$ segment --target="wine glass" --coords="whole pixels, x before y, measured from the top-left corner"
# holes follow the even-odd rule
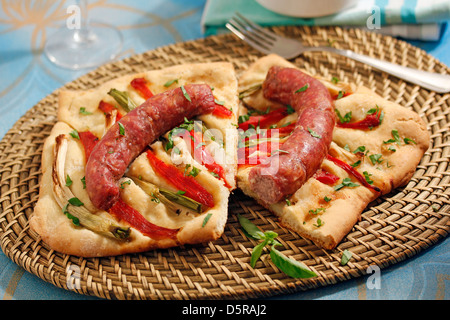
[[[54,34],[49,37],[44,47],[44,51],[49,60],[59,66],[70,69],[75,70],[93,67],[100,65],[116,58],[122,49],[123,43],[123,39],[122,35],[118,29],[110,25],[99,23],[94,23],[88,20],[87,0],[78,0],[75,8],[79,9],[81,23],[76,27],[63,27]]]

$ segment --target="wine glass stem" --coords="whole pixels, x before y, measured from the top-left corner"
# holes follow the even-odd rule
[[[95,37],[90,30],[89,24],[88,5],[87,0],[77,0],[77,5],[79,6],[80,10],[80,16],[81,14],[80,21],[80,29],[76,31],[74,35],[75,41],[82,42],[88,42],[94,38],[92,37]]]

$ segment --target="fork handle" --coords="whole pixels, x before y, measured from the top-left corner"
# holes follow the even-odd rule
[[[428,72],[402,66],[385,61],[377,59],[364,55],[359,54],[349,50],[345,50],[329,47],[327,47],[327,51],[331,51],[371,66],[409,82],[419,85],[427,89],[440,93],[445,93],[450,91],[450,75]]]

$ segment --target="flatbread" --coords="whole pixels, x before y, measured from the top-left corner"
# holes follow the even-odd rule
[[[44,144],[42,156],[42,176],[39,198],[30,221],[31,229],[38,233],[46,244],[56,251],[77,256],[90,257],[109,256],[210,241],[214,240],[222,235],[228,214],[228,199],[232,190],[236,188],[236,146],[237,140],[236,129],[238,105],[236,75],[233,67],[229,62],[179,65],[160,70],[154,70],[142,73],[123,76],[112,80],[94,89],[83,91],[61,91],[59,95],[58,120]],[[146,100],[138,92],[130,86],[131,80],[144,77],[150,90],[154,95],[186,84],[203,83],[212,87],[214,96],[225,107],[232,111],[231,117],[226,118],[208,114],[197,117],[196,121],[215,131],[220,139],[206,141],[207,147],[218,154],[225,172],[225,181],[213,176],[202,164],[197,162],[188,151],[181,153],[182,159],[178,158],[164,148],[164,139],[155,142],[150,146],[158,158],[166,163],[177,166],[182,172],[187,163],[200,170],[195,179],[214,197],[214,206],[201,213],[183,209],[175,212],[146,192],[135,181],[144,181],[175,192],[178,191],[154,170],[147,159],[144,152],[131,163],[121,183],[121,199],[140,213],[145,219],[158,226],[171,229],[179,229],[175,239],[152,239],[132,227],[129,236],[126,240],[118,240],[76,225],[63,213],[64,207],[55,199],[53,174],[55,159],[55,150],[60,150],[56,138],[62,135],[64,141],[67,145],[64,167],[64,177],[70,177],[69,191],[83,203],[83,207],[96,216],[125,228],[131,227],[124,221],[119,221],[108,212],[99,210],[93,206],[85,189],[83,182],[86,159],[84,147],[78,138],[74,138],[74,133],[88,131],[101,138],[116,119],[116,112],[124,115],[128,112],[116,102],[108,92],[113,88],[127,93],[138,106]],[[98,108],[101,100],[116,107],[113,116],[106,114]],[[185,141],[175,137],[174,142],[180,149],[187,148]]]
[[[293,194],[284,200],[274,204],[267,204],[252,191],[249,184],[248,177],[251,166],[240,164],[238,168],[237,181],[238,188],[275,214],[279,219],[280,223],[325,249],[334,249],[361,218],[361,214],[370,202],[398,187],[405,185],[412,177],[423,155],[429,147],[430,137],[425,124],[418,114],[379,96],[365,87],[318,78],[328,89],[332,97],[338,96],[340,91],[348,94],[335,100],[335,107],[343,116],[351,111],[352,121],[361,120],[375,109],[384,115],[380,126],[365,130],[335,127],[333,133],[333,141],[329,151],[330,155],[354,166],[357,171],[375,186],[379,188],[380,193],[363,185],[352,175],[332,161],[326,158],[321,165],[321,169],[338,177],[340,179],[332,184],[322,183],[313,176]],[[263,81],[270,67],[276,66],[300,68],[276,55],[269,55],[258,60],[243,73],[239,80],[239,92],[246,92],[242,99],[243,103],[240,110],[240,116],[253,109],[261,111],[277,109],[281,106],[265,99],[258,87]],[[345,178],[358,186],[346,186],[339,188]],[[297,117],[289,114],[289,120],[294,123]],[[279,127],[286,123],[286,118],[277,123]]]

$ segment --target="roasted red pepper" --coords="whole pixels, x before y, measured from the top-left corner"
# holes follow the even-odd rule
[[[221,118],[231,118],[233,114],[233,112],[227,108],[222,105],[216,103],[215,108],[212,113],[214,115]]]
[[[106,114],[111,114],[114,109],[116,109],[113,105],[103,101],[104,100],[100,101],[98,108]],[[122,118],[122,114],[118,111],[117,110],[116,121],[118,121]]]
[[[380,125],[380,120],[381,112],[377,112],[379,113],[370,114],[368,115],[362,120],[350,123],[343,123],[337,122],[337,126],[342,128],[363,129],[369,129],[377,126]]]
[[[332,185],[337,182],[340,178],[337,176],[325,170],[321,169],[319,169],[314,175],[313,177],[317,180],[323,183],[328,185]]]
[[[156,240],[171,239],[175,239],[178,231],[178,229],[171,229],[163,227],[158,226],[150,222],[136,210],[120,199],[110,208],[109,212],[113,215],[120,220],[124,220],[132,227],[136,229],[145,235],[151,238]]]
[[[239,124],[239,128],[243,130],[248,130],[249,127],[252,126],[255,128],[259,126],[261,128],[265,128],[269,126],[278,122],[288,115],[288,113],[287,108],[283,107],[275,110],[263,115],[250,116],[248,120]]]
[[[151,150],[147,150],[147,157],[150,163],[155,171],[162,176],[176,188],[181,191],[185,191],[185,196],[190,198],[198,202],[207,207],[214,207],[214,200],[212,195],[200,184],[191,176],[183,174],[179,169],[172,165],[168,164],[157,158],[155,154]]]
[[[364,186],[377,192],[382,192],[379,188],[368,183],[363,175],[362,175],[354,168],[347,163],[339,159],[328,154],[327,159],[331,161],[341,168],[344,169],[347,173],[352,175]]]
[[[147,80],[144,78],[136,78],[132,80],[130,84],[136,90],[137,90],[142,97],[147,100],[153,96],[153,94],[147,86]]]
[[[92,151],[95,146],[99,140],[93,133],[89,131],[84,131],[86,132],[79,132],[78,134],[83,145],[85,151],[85,155],[86,161],[87,162]]]

